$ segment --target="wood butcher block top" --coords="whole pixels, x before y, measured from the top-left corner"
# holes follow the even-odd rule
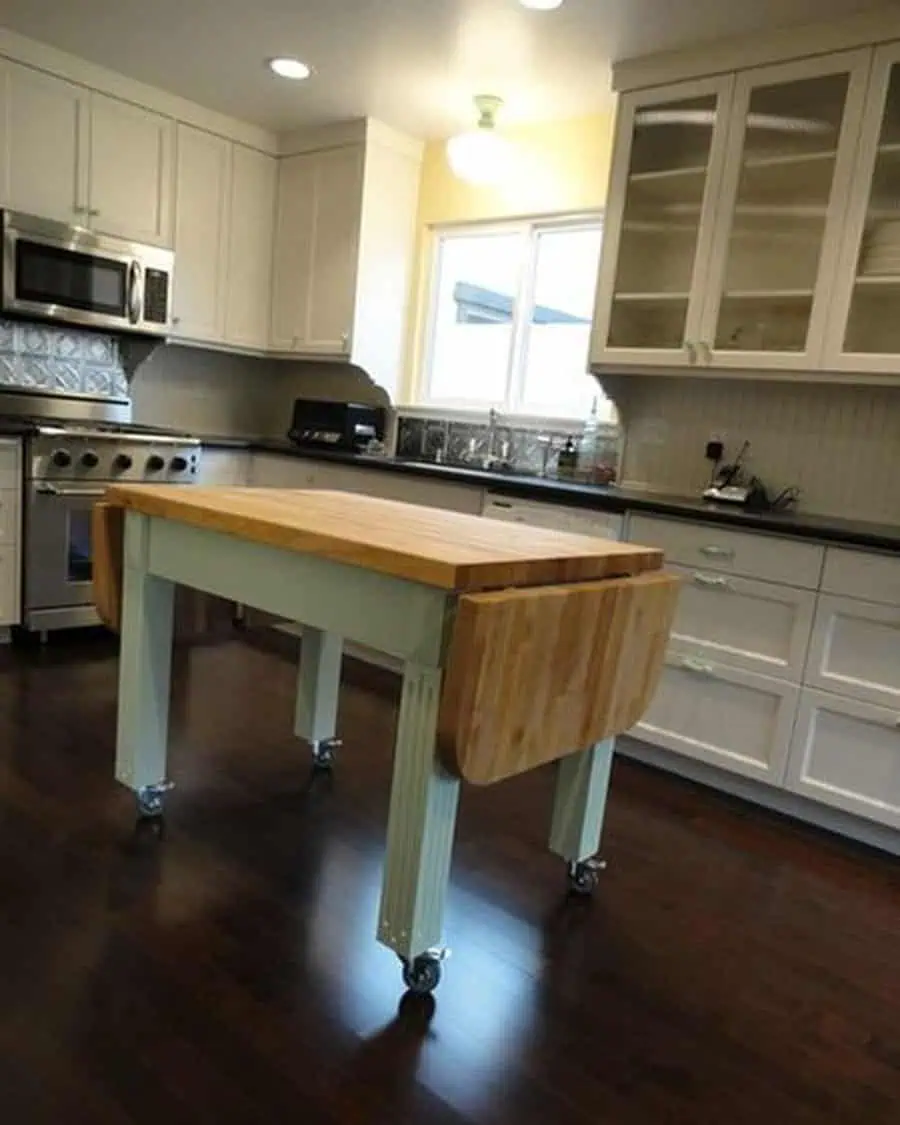
[[[105,499],[112,505],[269,545],[325,558],[451,591],[462,592],[585,581],[632,575],[662,567],[661,550],[573,534],[556,532],[376,498],[331,491],[248,488],[210,488],[140,485],[123,485],[110,488]]]

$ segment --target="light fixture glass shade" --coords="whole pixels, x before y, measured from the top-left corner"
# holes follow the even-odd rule
[[[451,169],[458,178],[474,184],[489,184],[498,182],[510,169],[513,147],[495,131],[496,116],[503,104],[502,99],[492,95],[479,95],[474,100],[479,113],[477,129],[453,137],[447,143],[447,156]]]
[[[458,178],[474,184],[492,184],[502,179],[510,164],[511,146],[492,129],[479,128],[453,137],[447,143],[447,155],[451,169]]]
[[[311,76],[311,67],[300,60],[292,57],[278,57],[269,60],[268,65],[273,72],[280,77],[298,81],[303,81]]]
[[[535,10],[553,10],[562,6],[563,0],[519,0],[524,7]]]

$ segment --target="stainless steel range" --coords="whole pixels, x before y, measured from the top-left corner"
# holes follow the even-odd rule
[[[127,482],[165,483],[184,486],[195,482],[202,450],[199,441],[187,435],[100,422],[40,422],[27,443],[25,494],[25,530],[23,622],[27,629],[43,631],[98,624],[92,597],[91,510],[109,484]]]

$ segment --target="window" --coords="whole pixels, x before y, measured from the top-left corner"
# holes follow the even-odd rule
[[[612,417],[612,405],[605,400],[596,381],[587,374],[589,342],[602,235],[599,218],[527,222],[437,231],[420,398],[422,405],[464,408],[497,408],[503,412],[565,418],[586,417],[595,398],[601,399],[600,418]]]

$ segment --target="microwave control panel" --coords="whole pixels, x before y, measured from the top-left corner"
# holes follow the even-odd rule
[[[169,292],[169,274],[163,270],[147,268],[145,274],[143,319],[148,322],[158,324],[166,324],[167,320]]]

